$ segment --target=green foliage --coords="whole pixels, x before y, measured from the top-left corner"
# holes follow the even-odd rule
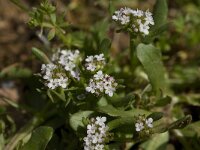
[[[141,143],[141,148],[145,149],[146,150],[160,150],[164,149],[162,150],[166,149],[167,143],[169,140],[169,133],[167,132],[163,133],[162,133],[158,135],[156,135],[149,140],[145,142],[142,144]]]
[[[154,4],[154,9],[153,14],[154,16],[155,26],[152,28],[157,29],[163,25],[167,22],[168,10],[167,0],[157,0],[155,6]]]
[[[72,114],[69,121],[70,121],[70,126],[76,131],[77,131],[79,127],[84,127],[83,120],[85,118],[89,117],[89,115],[90,115],[94,112],[92,111],[82,111],[78,112],[74,114]]]
[[[21,150],[45,150],[48,143],[52,137],[53,133],[53,129],[50,127],[49,127],[42,126],[38,128],[33,131],[30,139],[22,148],[19,149]]]
[[[51,80],[57,80],[57,82],[62,82],[62,78],[56,79],[57,76],[62,77],[67,77],[67,87],[49,88],[44,80],[43,74],[35,76],[32,74],[36,72],[19,65],[12,65],[3,69],[0,73],[0,79],[27,79],[24,87],[26,96],[21,98],[27,101],[14,102],[6,97],[0,95],[2,100],[25,116],[22,124],[27,121],[27,117],[33,116],[33,118],[29,121],[19,130],[16,118],[7,113],[7,107],[0,107],[0,149],[11,150],[17,149],[22,150],[67,149],[71,150],[78,149],[83,149],[85,137],[89,134],[89,129],[93,127],[89,124],[97,124],[94,120],[98,117],[106,117],[105,125],[108,129],[109,135],[105,141],[105,150],[120,149],[126,150],[133,149],[156,150],[163,150],[171,146],[176,149],[176,142],[183,148],[188,149],[192,148],[196,149],[200,146],[199,139],[200,135],[199,128],[199,108],[200,104],[199,85],[198,86],[200,76],[198,58],[197,47],[193,53],[192,48],[198,44],[199,18],[200,14],[198,10],[198,6],[185,6],[181,12],[178,12],[178,18],[170,9],[168,10],[167,0],[157,0],[153,9],[153,17],[155,25],[150,26],[149,34],[140,34],[136,31],[132,30],[132,24],[127,26],[122,26],[118,29],[116,34],[114,34],[114,24],[110,25],[112,16],[115,10],[123,4],[134,8],[137,3],[127,1],[123,2],[110,0],[108,1],[96,1],[94,5],[86,5],[94,2],[71,1],[61,8],[67,8],[67,14],[60,11],[59,5],[55,6],[49,0],[44,0],[37,7],[33,7],[30,12],[30,19],[28,24],[36,30],[41,30],[38,36],[51,44],[40,46],[41,48],[49,51],[43,51],[35,47],[32,48],[32,54],[44,64],[54,64],[58,67],[47,75],[52,76]],[[87,70],[86,61],[86,56],[104,54],[105,58],[105,66],[101,71],[108,75],[104,81],[96,86],[101,86],[106,83],[110,84],[107,80],[115,79],[117,83],[117,89],[109,89],[104,87],[107,91],[103,93],[101,88],[97,93],[85,91],[89,82],[96,72]],[[57,53],[58,50],[69,49],[73,52],[78,49],[80,53],[80,60],[76,62],[76,72],[69,71],[67,67],[73,67],[73,63],[63,69],[60,62],[50,59],[53,54]],[[20,0],[11,0],[21,8],[28,10]],[[80,79],[73,78],[72,73],[80,73]],[[113,90],[113,97],[108,95],[109,90]],[[171,11],[170,17],[168,22],[168,11]],[[117,34],[124,31],[129,34]],[[189,32],[192,28],[194,24],[194,31]],[[66,57],[72,59],[71,54]],[[63,60],[66,64],[70,60]],[[99,16],[96,15],[100,8]],[[129,48],[126,42],[129,40]],[[83,9],[85,12],[78,12]],[[102,65],[97,61],[97,65]],[[172,17],[176,17],[175,21]],[[188,44],[186,47],[184,43]],[[40,69],[36,67],[37,71]]]
[[[137,56],[139,60],[143,66],[147,74],[151,84],[152,84],[153,89],[157,92],[159,92],[159,90],[166,90],[166,89],[165,70],[161,59],[161,52],[152,45],[139,44],[137,48]]]
[[[185,116],[184,118],[180,119],[173,123],[169,125],[168,129],[179,129],[183,128],[189,124],[192,120],[192,116],[190,115]]]
[[[108,106],[103,106],[98,108],[98,109],[100,112],[108,114],[109,116],[116,117],[131,117],[138,116],[140,114],[148,114],[149,112],[144,110],[136,109],[131,110],[127,111],[122,111],[124,110],[117,109],[110,105],[106,105]]]
[[[50,61],[48,57],[40,50],[37,48],[32,48],[32,52],[38,59],[47,64],[51,62]]]
[[[9,79],[18,78],[27,78],[31,76],[32,76],[32,71],[30,69],[15,65],[11,66],[9,66],[3,69],[0,73],[0,78],[5,78]]]

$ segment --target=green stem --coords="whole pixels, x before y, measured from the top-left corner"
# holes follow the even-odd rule
[[[130,58],[132,71],[134,71],[137,66],[139,63],[139,61],[137,57],[136,51],[136,47],[138,42],[137,41],[136,36],[130,33]]]
[[[62,41],[66,46],[70,46],[68,40],[66,38],[65,34],[61,33],[63,32],[57,29],[56,34],[61,41],[62,39]]]

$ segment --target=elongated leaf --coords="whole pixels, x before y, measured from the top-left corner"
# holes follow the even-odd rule
[[[0,134],[0,149],[3,150],[3,149],[5,142],[3,134]]]
[[[147,44],[152,42],[155,38],[159,37],[159,35],[160,35],[168,29],[169,23],[166,23],[156,28],[152,28],[149,35],[148,35],[144,37],[143,37],[142,41],[143,43],[147,43]]]
[[[49,41],[53,39],[55,36],[55,34],[56,32],[54,28],[50,30],[48,34],[48,36],[47,36]]]
[[[152,27],[155,29],[159,28],[161,26],[166,23],[167,19],[168,11],[167,1],[165,0],[157,0],[155,5],[154,8],[153,14],[155,25]]]
[[[136,93],[132,92],[130,93],[125,96],[121,98],[122,97],[118,98],[115,98],[110,100],[113,105],[116,106],[120,107],[121,106],[127,106],[129,104],[134,102],[138,97],[138,95]]]
[[[27,68],[23,68],[19,66],[10,66],[8,67],[7,67],[0,72],[0,78],[13,78],[11,79],[16,78],[27,78],[31,76],[32,75],[32,71],[31,70]]]
[[[155,106],[166,106],[166,105],[171,103],[172,100],[170,96],[166,96],[166,97],[160,99],[156,102]]]
[[[173,123],[169,125],[168,129],[181,129],[188,125],[192,120],[192,116],[190,115],[185,116],[184,118],[180,119]]]
[[[70,121],[70,126],[76,131],[77,131],[79,127],[83,127],[84,125],[83,124],[83,120],[82,122],[83,118],[86,118],[94,112],[92,111],[81,111],[76,113],[72,115],[71,115],[70,119],[69,123]]]
[[[169,140],[169,133],[167,132],[163,133],[162,133],[155,136],[141,145],[140,147],[142,147],[142,149],[147,150],[158,150],[162,147],[164,147],[163,150],[166,149],[167,143]]]
[[[134,129],[135,125],[134,127],[135,118],[133,117],[124,117],[122,118],[116,119],[111,121],[107,123],[108,126],[110,131],[124,125],[130,125],[131,127],[131,124]]]
[[[111,43],[109,39],[105,38],[106,39],[103,39],[100,45],[100,46],[99,50],[103,52],[104,52],[105,55],[108,55],[110,47],[111,47]]]
[[[51,127],[43,126],[44,127],[40,127],[33,131],[32,135],[30,139],[20,150],[45,150],[46,147],[48,143],[52,137],[53,133],[53,129]]]
[[[4,135],[3,135],[5,128],[5,124],[1,119],[0,122],[0,150],[3,150],[5,143]]]
[[[150,114],[148,113],[150,112],[140,109],[135,109],[127,111],[120,110],[115,108],[111,105],[106,105],[108,106],[102,106],[98,108],[98,112],[99,110],[100,112],[108,114],[109,116],[118,117],[132,117],[145,114],[146,115]]]
[[[183,129],[180,131],[185,135],[183,136],[190,137],[194,137],[195,136],[200,137],[200,121],[199,121],[192,123],[187,126]]]
[[[146,117],[148,118],[152,118],[154,122],[155,121],[156,121],[162,118],[164,114],[161,112],[155,112]]]
[[[47,64],[50,63],[51,63],[51,62],[47,56],[44,54],[46,53],[44,53],[40,50],[36,48],[32,48],[32,52],[38,59]]]
[[[147,74],[151,84],[152,84],[153,89],[158,92],[160,89],[165,90],[166,88],[166,84],[164,75],[165,71],[163,64],[161,60],[161,52],[152,45],[150,44],[147,45],[143,44],[139,44],[137,48],[137,56],[139,60],[143,66]]]

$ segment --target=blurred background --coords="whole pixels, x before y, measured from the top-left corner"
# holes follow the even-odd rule
[[[33,108],[39,109],[39,104],[33,102],[34,99],[43,99],[34,89],[39,85],[34,85],[35,79],[32,73],[37,73],[40,69],[41,63],[32,56],[31,51],[31,47],[37,47],[45,50],[48,55],[48,49],[62,46],[56,37],[50,44],[46,38],[39,37],[40,29],[33,29],[28,26],[29,16],[29,11],[34,7],[39,5],[41,1],[37,0],[21,0],[22,3],[18,6],[15,3],[20,0],[0,0],[0,83],[0,106],[2,110],[7,105],[1,97],[5,97],[13,101],[26,104],[35,107]],[[177,113],[179,108],[188,113],[192,114],[194,121],[200,120],[200,67],[200,0],[168,0],[169,11],[168,16],[169,25],[168,32],[163,33],[158,39],[154,41],[155,45],[162,50],[164,64],[168,73],[171,85],[171,88],[178,97],[181,97],[181,102],[177,107]],[[102,34],[104,34],[112,40],[111,55],[116,56],[119,54],[126,56],[129,54],[123,51],[129,47],[129,39],[127,34],[123,33],[115,33],[115,26],[111,19],[111,15],[108,10],[111,3],[114,10],[126,6],[136,9],[137,8],[144,10],[148,9],[152,10],[155,0],[115,0],[111,1],[105,0],[50,0],[56,5],[58,13],[64,12],[66,21],[74,26],[74,35],[69,37],[81,46],[82,35],[80,33],[76,33],[77,27],[86,32],[93,29],[91,28],[99,28],[103,31]],[[8,113],[15,120],[17,126],[13,128],[18,128],[31,116],[22,111],[16,111],[15,109],[8,107]],[[99,23],[100,20],[104,20],[106,17],[110,21],[109,25]]]

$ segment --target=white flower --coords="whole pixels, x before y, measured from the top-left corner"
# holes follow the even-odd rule
[[[78,69],[70,71],[71,76],[78,80],[80,80],[80,73]]]
[[[146,125],[151,128],[153,127],[153,123],[152,125],[153,121],[153,119],[151,118],[149,118],[145,120]]]
[[[86,68],[86,69],[91,71],[95,71],[96,67],[94,64],[90,63],[89,62]]]
[[[93,118],[91,119],[91,123],[87,125],[87,136],[83,138],[84,142],[84,150],[102,150],[104,149],[104,145],[106,144],[105,142],[108,137],[107,138],[108,134],[108,126],[105,125],[106,119],[107,121],[106,117],[96,117],[95,119]]]
[[[94,134],[96,130],[96,126],[94,124],[90,125],[91,124],[87,125],[87,134]]]
[[[140,29],[139,27],[140,32],[144,33],[146,35],[150,34],[149,33],[149,26],[144,24],[140,24]]]
[[[106,121],[106,117],[97,117],[96,120],[95,124],[96,124],[100,126],[104,126]]]
[[[95,146],[95,150],[103,150],[104,149],[104,145],[100,144],[98,144]]]
[[[99,141],[98,140],[97,134],[96,134],[92,136],[92,143],[95,144]]]
[[[57,71],[61,69],[56,65],[54,64],[43,64],[41,68],[43,77],[44,80],[45,78],[45,84],[48,88],[53,89],[57,88],[58,87],[66,88],[68,84],[68,78],[64,76],[63,76],[62,72],[58,71],[60,72]]]
[[[144,36],[149,34],[150,25],[154,25],[154,21],[152,15],[152,13],[148,10],[145,12],[139,9],[135,10],[128,8],[121,8],[120,10],[116,11],[112,17],[113,20],[118,22],[120,24],[126,28],[132,27],[132,28],[134,32],[142,34]],[[131,18],[133,19],[130,19]]]
[[[73,77],[77,79],[78,80],[80,79],[79,75],[80,75],[78,68],[78,62],[79,62],[81,58],[80,56],[80,52],[77,50],[73,51],[69,50],[61,50],[60,53],[60,55],[58,63],[62,65],[66,71],[68,71],[71,75]]]
[[[76,66],[73,62],[69,62],[67,63],[66,63],[64,67],[66,71],[72,71]]]
[[[87,57],[85,60],[86,64],[85,65],[86,69],[90,71],[96,71],[100,69],[104,69],[102,68],[104,67],[106,63],[105,62],[104,54],[98,54],[100,55],[88,56]]]
[[[102,71],[101,70],[99,71],[94,75],[94,79],[96,80],[100,80],[103,79],[104,75]]]
[[[108,94],[111,98],[113,95],[115,90],[116,89],[111,87],[105,90],[105,94]]]
[[[93,80],[94,79],[90,79],[90,82],[88,87],[86,87],[86,91],[91,93],[95,93],[96,86]]]
[[[94,60],[94,56],[86,56],[88,57],[84,60],[87,62],[92,62]]]
[[[67,83],[68,79],[67,76],[65,79],[62,75],[58,80],[59,87],[60,85],[62,88],[66,88],[67,87]]]
[[[138,10],[134,11],[134,15],[138,17],[142,17],[144,14],[145,13],[141,10],[137,9]]]
[[[50,83],[47,83],[47,86],[51,89],[55,89],[57,86],[57,84],[54,79],[52,79],[48,82]]]
[[[137,122],[135,125],[137,133],[138,132],[144,129],[144,124],[142,122]]]
[[[104,61],[105,60],[104,55],[105,54],[99,54],[101,55],[97,55],[93,56],[98,60],[96,61]]]
[[[90,79],[89,86],[86,87],[86,91],[92,93],[96,93],[94,94],[99,95],[100,93],[104,93],[110,96],[111,98],[116,90],[117,84],[118,83],[116,83],[114,78],[106,74],[103,74],[103,72],[101,70],[99,71],[94,75],[92,79]]]

